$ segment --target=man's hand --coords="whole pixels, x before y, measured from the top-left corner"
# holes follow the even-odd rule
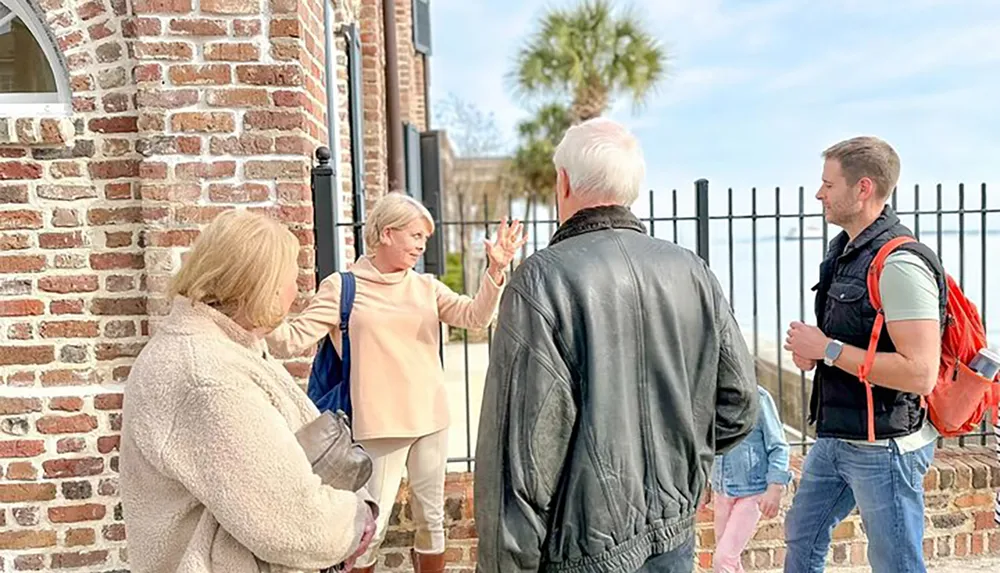
[[[799,322],[792,322],[788,331],[784,348],[803,360],[803,364],[808,360],[817,361],[823,359],[830,339],[817,327]]]
[[[785,490],[785,486],[777,484],[770,484],[765,492],[760,498],[758,504],[763,516],[768,519],[772,519],[776,517],[780,509],[780,503]]]
[[[798,355],[793,353],[793,361],[796,366],[801,370],[807,372],[813,370],[817,364],[817,360],[806,359]]]

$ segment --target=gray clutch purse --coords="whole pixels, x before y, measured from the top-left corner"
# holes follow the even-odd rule
[[[315,420],[304,426],[296,433],[296,437],[312,465],[313,470],[321,479],[324,484],[339,489],[357,492],[366,485],[372,473],[372,460],[362,446],[353,441],[348,418],[342,411],[334,413],[327,411]]]

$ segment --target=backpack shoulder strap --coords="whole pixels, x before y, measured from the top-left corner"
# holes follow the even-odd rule
[[[342,341],[341,348],[341,354],[342,380],[349,383],[351,367],[351,347],[349,333],[349,323],[356,293],[356,279],[352,272],[341,272],[340,324],[339,326]]]
[[[867,278],[867,283],[870,302],[877,311],[881,311],[882,305],[879,284],[880,278],[887,259],[896,249],[905,244],[911,243],[917,241],[913,237],[905,236],[900,236],[889,241],[881,247],[869,267]]]
[[[340,330],[346,334],[353,305],[356,293],[356,277],[350,272],[341,272],[340,322]]]

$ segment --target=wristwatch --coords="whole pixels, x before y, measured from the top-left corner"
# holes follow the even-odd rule
[[[833,366],[836,360],[839,359],[843,349],[843,343],[837,340],[831,340],[826,347],[823,361],[826,366]]]

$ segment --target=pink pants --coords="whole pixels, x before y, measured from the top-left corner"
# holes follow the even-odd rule
[[[713,561],[714,573],[745,573],[741,561],[741,554],[754,533],[761,514],[758,504],[761,495],[739,498],[732,498],[714,491],[714,521],[716,540],[716,547]]]

